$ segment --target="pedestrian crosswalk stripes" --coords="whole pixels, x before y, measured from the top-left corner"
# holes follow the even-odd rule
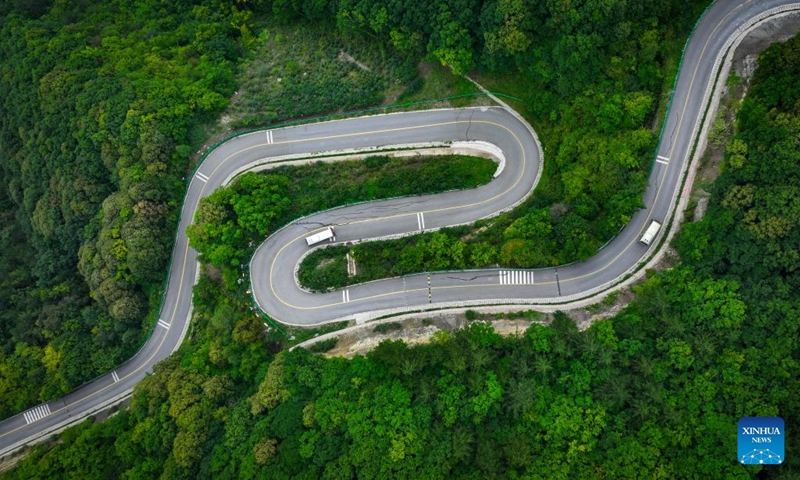
[[[27,425],[39,420],[51,414],[50,408],[46,403],[41,405],[37,406],[28,411],[24,412],[24,417]]]
[[[533,285],[535,282],[534,271],[512,270],[507,271],[500,271],[499,275],[500,285]]]

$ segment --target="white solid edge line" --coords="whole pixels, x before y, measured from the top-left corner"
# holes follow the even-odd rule
[[[772,13],[773,11],[774,10],[778,10],[778,8],[774,9],[770,10],[766,12],[763,13]],[[783,6],[786,7],[791,5],[785,5],[787,6]],[[790,4],[793,5],[797,5],[795,4]],[[5,453],[7,452],[2,452]],[[25,413],[27,413],[26,411]]]

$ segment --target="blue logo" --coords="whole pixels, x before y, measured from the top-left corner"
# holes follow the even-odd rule
[[[738,457],[741,464],[781,464],[785,460],[784,439],[784,421],[778,417],[742,417],[738,423]]]

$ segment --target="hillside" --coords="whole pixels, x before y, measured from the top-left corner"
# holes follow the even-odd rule
[[[278,343],[267,343],[259,321],[247,314],[241,295],[206,275],[195,290],[195,332],[180,351],[137,387],[130,406],[101,424],[88,421],[64,433],[59,444],[37,449],[5,478],[466,478],[795,478],[800,475],[796,442],[787,442],[787,462],[779,468],[737,464],[735,424],[744,415],[778,415],[790,426],[800,422],[800,330],[799,221],[797,188],[800,181],[800,88],[800,36],[764,51],[747,97],[739,109],[734,137],[728,145],[719,178],[712,184],[709,208],[702,221],[687,224],[677,243],[682,262],[673,269],[651,276],[636,289],[637,298],[618,315],[580,332],[569,317],[558,313],[550,326],[535,325],[518,338],[502,339],[486,323],[477,321],[457,333],[439,335],[432,344],[410,348],[400,342],[386,342],[364,357],[326,359],[303,350],[284,352]]]

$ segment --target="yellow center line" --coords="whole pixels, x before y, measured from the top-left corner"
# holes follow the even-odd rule
[[[745,5],[743,4],[736,7],[727,14],[723,18],[714,28],[704,44],[695,66],[675,131],[679,132],[686,113],[686,109],[702,60],[714,34],[724,25],[726,20]],[[293,243],[303,238],[305,234],[292,240],[283,246],[274,257],[270,268],[269,279],[271,292],[277,300],[288,307],[298,310],[313,310],[325,308],[346,302],[336,302],[324,305],[308,307],[294,305],[283,300],[275,290],[273,279],[274,267],[283,250]],[[637,239],[647,227],[649,222],[652,218],[652,207],[639,233],[630,243],[608,262],[594,271],[578,276],[561,280],[560,283],[569,283],[599,274],[611,266],[633,246],[637,243]],[[522,172],[513,186],[505,191],[487,200],[467,205],[461,205],[426,211],[422,213],[433,213],[442,211],[467,208],[483,204],[506,194],[515,187],[522,177]],[[384,217],[360,220],[349,224],[369,222],[414,215],[418,212],[411,212]],[[370,300],[391,295],[403,294],[403,291],[394,291],[351,300],[347,303]],[[652,204],[653,208],[659,201],[666,174],[659,180],[655,197]],[[508,130],[514,137],[522,149],[523,153],[523,173],[526,163],[525,152],[524,148],[516,135],[505,127],[491,122],[485,122]],[[471,288],[482,287],[490,285],[469,284],[446,287],[451,289],[458,288]],[[675,147],[674,142],[670,147],[668,158],[672,158]],[[539,285],[549,285],[555,282],[536,284]],[[323,228],[312,231],[321,231]],[[665,122],[669,120],[665,117]]]
[[[263,143],[239,150],[225,158],[212,172],[209,178],[224,164],[234,156],[246,151],[272,145],[318,141],[329,139],[351,137],[355,136],[395,132],[399,131],[447,125],[453,121],[435,124],[419,126],[401,127],[390,129],[326,136],[295,140],[290,140],[269,144]],[[117,382],[112,383],[92,393],[56,410],[52,410],[51,415],[91,399],[122,381],[144,369],[160,351],[169,333],[166,329],[164,334],[151,356],[137,368],[123,377]],[[179,299],[184,287],[184,277],[186,273],[189,246],[185,250],[176,298]],[[169,317],[169,324],[172,325],[176,316],[179,304],[176,302]],[[0,435],[0,439],[28,426],[26,424]],[[202,199],[208,183],[203,181],[198,199]],[[196,179],[191,179],[189,190]],[[153,330],[154,334],[158,329]]]
[[[743,3],[732,10],[717,24],[708,37],[700,54],[691,78],[683,106],[680,111],[680,115],[674,132],[679,132],[686,113],[686,109],[697,74],[703,58],[710,42],[714,35],[724,24],[726,20],[744,5]],[[638,242],[638,239],[649,226],[652,216],[652,207],[639,232],[625,248],[606,264],[594,271],[589,273],[571,278],[560,280],[561,283],[567,283],[583,279],[601,272],[613,264],[633,246]],[[658,184],[656,194],[652,204],[653,208],[657,204],[660,196],[666,175],[666,169],[664,174]],[[667,157],[670,158],[670,165],[671,165],[675,147],[674,142],[670,147]],[[694,140],[690,139],[690,145]],[[678,184],[675,188],[679,188]]]
[[[390,129],[325,136],[305,139],[290,140],[268,144],[264,143],[245,148],[234,153],[225,158],[213,171],[209,178],[225,163],[232,157],[248,150],[274,145],[297,143],[370,135],[454,124],[471,122],[466,121],[445,122],[421,126],[401,127]],[[522,150],[523,156],[523,169],[514,184],[505,191],[487,200],[465,205],[446,207],[422,212],[431,213],[474,207],[494,200],[506,194],[518,184],[525,169],[526,161],[525,149],[515,134],[505,127],[496,123],[487,121],[470,121],[474,123],[484,123],[494,125],[507,130],[516,139]],[[148,359],[133,371],[120,378],[119,382],[115,382],[73,402],[57,410],[52,411],[51,415],[90,399],[143,369],[160,351],[169,333],[166,329],[157,347]],[[746,5],[741,4],[729,12],[717,25],[709,36],[697,62],[676,131],[680,130],[691,91],[701,61],[713,35],[733,13]],[[270,270],[270,287],[275,297],[287,306],[303,310],[322,308],[330,305],[315,307],[303,307],[293,306],[283,301],[274,290],[272,279],[272,275],[276,259],[287,246],[304,237],[300,236],[285,245],[279,251],[273,260]],[[594,272],[582,276],[563,280],[562,283],[573,281],[593,275],[603,270],[613,263],[635,243],[635,238],[625,249],[607,264]],[[176,298],[179,299],[184,287],[184,278],[186,271],[189,248],[187,244],[184,254],[183,264]],[[471,288],[485,286],[498,286],[494,284],[484,284],[480,285],[461,285],[433,287],[433,289]],[[391,292],[353,300],[357,301],[397,294],[403,292]],[[178,309],[178,302],[176,302],[170,316],[170,325],[172,325]],[[0,435],[1,439],[29,425],[26,424]],[[653,205],[657,203],[661,191],[662,181],[659,185]],[[207,187],[205,183],[201,188],[199,199],[203,198],[203,193]],[[383,220],[390,217],[368,219],[360,222]],[[417,212],[395,215],[398,216],[409,216]],[[670,150],[669,156],[671,159],[674,148],[674,144]],[[535,284],[538,285],[550,285],[554,282]],[[415,292],[426,289],[415,289],[410,291]],[[649,213],[647,220],[652,217]]]
[[[487,199],[471,203],[422,211],[421,213],[433,213],[470,208],[486,204],[506,195],[518,185],[524,176],[527,163],[527,155],[524,146],[515,133],[508,128],[495,122],[478,120],[462,121],[445,122],[437,124],[417,127],[407,127],[403,129],[420,128],[429,128],[433,126],[443,126],[466,123],[479,123],[494,126],[506,131],[512,136],[519,146],[522,153],[522,167],[517,177],[512,185],[502,192]],[[330,307],[345,302],[335,302],[331,304],[307,307],[295,305],[287,302],[275,291],[273,278],[275,265],[278,259],[287,247],[305,237],[310,233],[323,230],[328,227],[324,227],[301,235],[284,244],[275,255],[270,266],[269,277],[270,290],[275,298],[281,303],[290,308],[298,310],[313,310]],[[366,219],[347,223],[351,224],[381,221],[408,216],[415,215],[419,212],[410,212]],[[351,302],[368,300],[402,293],[402,291],[394,291],[356,299]]]

